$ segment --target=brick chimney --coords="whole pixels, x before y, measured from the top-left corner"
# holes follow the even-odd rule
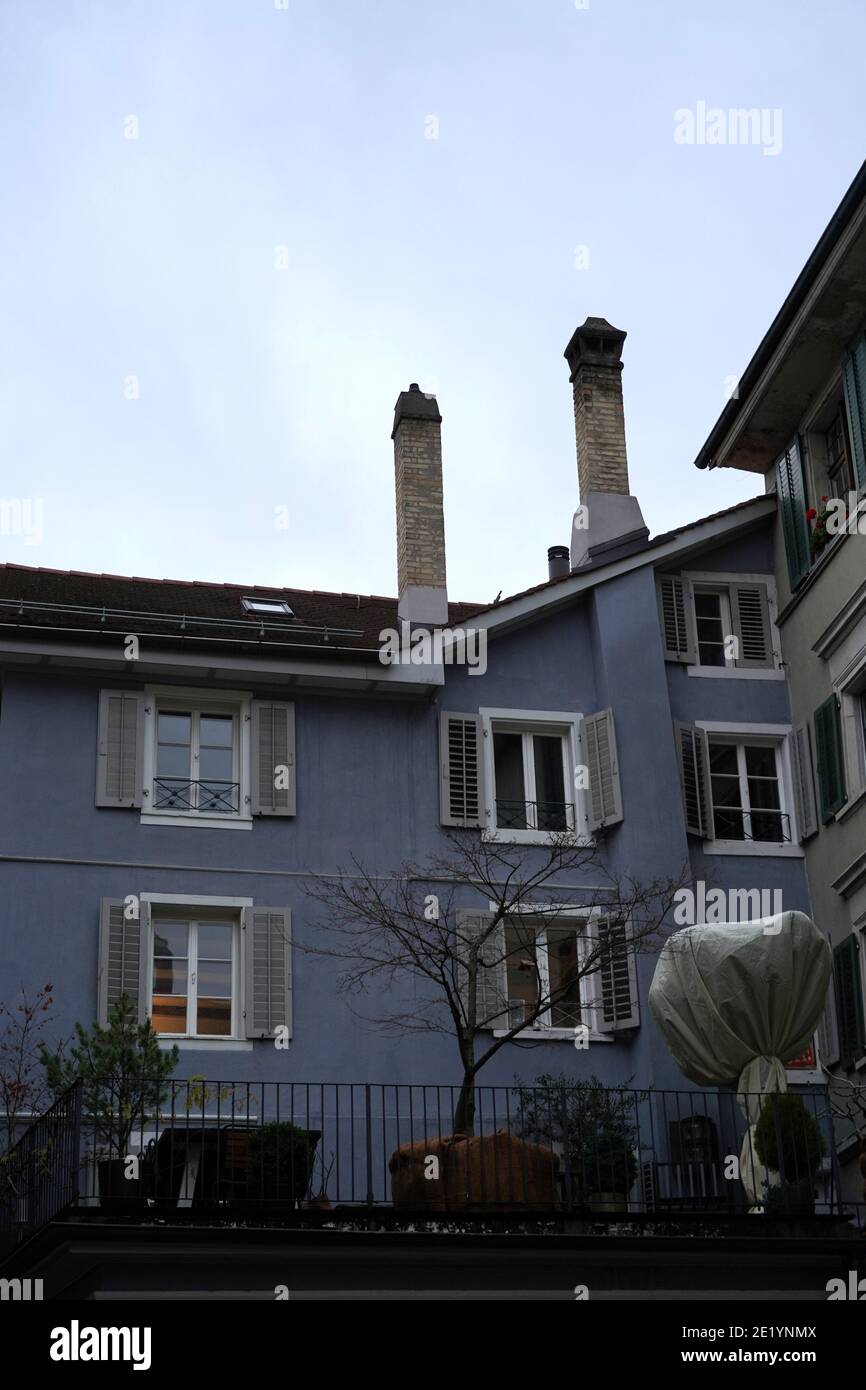
[[[441,433],[441,417],[435,395],[423,393],[415,382],[396,399],[393,434],[395,464],[398,565],[399,618],[410,622],[430,626],[448,623],[444,526]]]
[[[615,328],[604,319],[588,317],[573,335],[565,351],[573,387],[575,434],[581,507],[575,515],[572,533],[571,564],[572,570],[596,557],[615,558],[615,554],[649,537],[637,499],[630,494],[623,408],[621,351],[627,334]]]

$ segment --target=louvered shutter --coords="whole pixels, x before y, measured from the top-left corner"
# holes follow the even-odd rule
[[[581,741],[589,772],[589,829],[595,830],[623,821],[623,807],[612,709],[607,709],[583,717],[581,732]]]
[[[709,750],[706,732],[692,724],[675,720],[674,731],[687,832],[705,839],[714,839],[709,762]]]
[[[95,805],[105,807],[142,807],[142,791],[144,727],[144,692],[103,690],[99,693],[98,716],[96,790]]]
[[[827,1067],[835,1065],[840,1057],[839,1035],[836,1011],[835,988],[835,973],[831,978],[824,1010],[817,1029],[817,1037],[820,1064]]]
[[[806,515],[805,483],[799,441],[794,438],[777,463],[777,479],[779,504],[791,591],[796,588],[809,571],[811,559],[811,541]]]
[[[277,1027],[286,1027],[290,1037],[292,1026],[292,987],[291,912],[285,908],[252,906],[243,910],[243,925],[245,965],[244,1017],[246,1038],[274,1037]]]
[[[751,584],[734,583],[730,588],[732,621],[738,642],[737,668],[775,667],[770,626],[767,586],[759,583]]]
[[[500,923],[495,931],[482,942],[478,955],[478,966],[476,976],[476,1027],[487,1029],[505,1029],[508,1025],[507,996],[507,966],[504,958],[505,938],[504,924]],[[489,931],[495,914],[462,910],[457,912],[458,954],[464,961],[469,953],[472,943]],[[469,978],[465,964],[459,967],[461,998],[464,1012],[468,1018],[469,1004],[468,990]]]
[[[834,694],[815,711],[815,747],[822,823],[827,823],[844,804],[846,800],[839,702]]]
[[[844,383],[852,447],[856,488],[866,488],[866,337],[861,337],[846,360],[844,371]]]
[[[476,714],[456,714],[444,712],[440,715],[440,818],[443,826],[478,827],[483,825],[483,769],[481,717]]]
[[[809,726],[804,723],[796,727],[791,736],[791,761],[793,776],[795,808],[800,842],[817,833],[818,823]]]
[[[661,627],[663,639],[664,659],[689,664],[695,663],[697,658],[693,622],[693,596],[690,582],[680,575],[659,575],[657,583],[657,589]]]
[[[634,1028],[640,1025],[640,1015],[634,952],[626,924],[622,922],[611,922],[601,919],[596,926],[598,943],[601,948],[600,967],[597,976],[599,987],[595,1026],[599,1032],[611,1032]]]
[[[296,811],[295,721],[293,704],[254,700],[251,709],[252,814],[264,816],[294,816]]]
[[[139,1019],[143,1021],[149,1013],[148,1002],[144,996],[149,950],[149,930],[147,909],[134,898],[129,899],[137,912],[137,917],[129,916],[124,900],[103,898],[100,905],[97,998],[97,1020],[103,1026],[107,1026],[110,1009],[126,994],[137,1008]]]
[[[866,1046],[866,1026],[864,1022],[862,986],[861,982],[858,937],[853,933],[833,949],[835,997],[841,1064],[847,1069],[861,1056]]]

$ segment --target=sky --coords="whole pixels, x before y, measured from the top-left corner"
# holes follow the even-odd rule
[[[62,6],[7,0],[0,7],[0,197],[0,501],[23,503],[3,509],[0,560],[66,569],[388,595],[397,592],[392,427],[395,398],[413,380],[437,394],[442,415],[448,596],[481,603],[545,580],[547,546],[568,543],[578,493],[566,341],[589,314],[626,329],[623,382],[631,487],[654,534],[762,492],[760,475],[694,469],[696,453],[865,155],[863,62],[866,10],[861,0],[655,0],[111,0],[68,0]],[[704,110],[761,109],[765,124],[752,140],[710,144],[699,120]]]

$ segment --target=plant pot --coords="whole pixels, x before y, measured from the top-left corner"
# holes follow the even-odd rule
[[[138,1158],[138,1176],[126,1177],[127,1160],[123,1158],[99,1159],[97,1165],[100,1204],[108,1211],[118,1215],[139,1210],[153,1194],[153,1165],[149,1159]]]
[[[625,1194],[614,1192],[598,1192],[589,1194],[588,1204],[591,1211],[595,1213],[618,1213],[627,1212],[628,1208],[627,1198]]]
[[[312,1197],[302,1203],[302,1208],[306,1210],[329,1211],[333,1210],[331,1200],[324,1194]]]
[[[559,1159],[550,1148],[522,1140],[503,1130],[492,1135],[480,1136],[453,1135],[416,1141],[402,1146],[393,1153],[389,1161],[394,1208],[428,1212],[469,1212],[552,1211],[559,1205],[558,1190]]]

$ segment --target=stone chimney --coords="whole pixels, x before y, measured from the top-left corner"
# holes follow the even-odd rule
[[[637,499],[630,494],[623,408],[621,353],[626,334],[601,318],[588,318],[573,335],[565,351],[573,387],[576,451],[581,505],[574,517],[571,551],[571,570],[598,557],[615,558],[616,554],[649,537]]]
[[[395,464],[398,567],[399,619],[427,626],[448,625],[444,528],[441,434],[441,417],[435,395],[423,393],[415,382],[396,399],[393,434]]]

